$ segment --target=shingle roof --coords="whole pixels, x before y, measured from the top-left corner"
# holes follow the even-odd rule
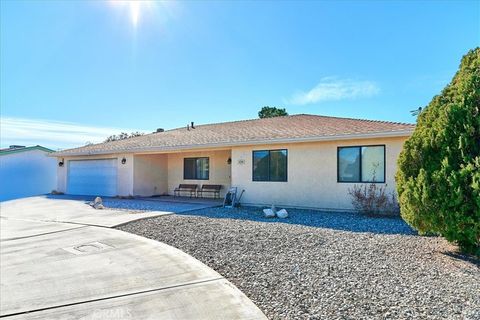
[[[189,130],[185,127],[170,130],[163,132],[150,134],[118,141],[97,144],[56,152],[51,155],[55,156],[101,154],[131,152],[162,151],[205,147],[226,146],[282,142],[292,142],[329,140],[375,136],[408,136],[414,128],[414,124],[345,118],[303,114],[289,116],[229,122],[201,125],[196,125],[194,129]]]
[[[28,151],[35,150],[39,150],[44,151],[50,153],[55,151],[39,145],[37,145],[35,146],[26,147],[24,146],[12,146],[8,148],[6,148],[0,149],[0,155],[3,155],[15,153]]]

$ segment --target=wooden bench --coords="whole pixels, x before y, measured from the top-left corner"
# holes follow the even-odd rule
[[[192,197],[196,196],[196,192],[198,188],[198,185],[196,184],[181,184],[176,188],[174,190],[174,197],[176,196],[180,196],[181,194],[181,192],[188,192],[190,193],[190,197]]]
[[[222,187],[222,185],[217,185],[203,184],[201,188],[198,192],[199,197],[203,197],[203,194],[206,193],[208,194],[209,193],[213,195],[213,198],[220,198],[220,191]]]

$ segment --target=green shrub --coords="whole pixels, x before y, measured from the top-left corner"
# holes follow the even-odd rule
[[[439,95],[435,97],[419,116],[417,124],[413,134],[406,142],[399,158],[399,167],[396,177],[402,218],[422,234],[433,233],[444,236],[448,240],[456,243],[465,251],[479,255],[480,229],[480,48],[476,48],[463,57],[459,70],[450,83]]]

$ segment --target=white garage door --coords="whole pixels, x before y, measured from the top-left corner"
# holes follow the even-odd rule
[[[115,196],[117,193],[117,159],[100,159],[98,160],[72,160],[68,162],[67,193],[73,195]]]

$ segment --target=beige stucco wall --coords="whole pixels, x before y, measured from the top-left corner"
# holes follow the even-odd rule
[[[320,208],[331,209],[352,209],[348,189],[352,187],[354,183],[337,183],[337,146],[348,146],[386,144],[386,175],[385,179],[388,191],[393,191],[395,187],[394,177],[396,170],[396,162],[405,138],[384,138],[378,139],[353,140],[275,145],[236,147],[232,149],[232,186],[238,187],[240,191],[245,190],[241,203],[252,204],[287,206]],[[271,150],[274,149],[288,149],[288,182],[252,182],[252,150]]]
[[[168,188],[169,194],[173,194],[175,188],[181,183],[194,184],[198,184],[199,188],[203,184],[219,184],[223,186],[221,193],[222,196],[230,186],[231,180],[231,166],[227,162],[231,155],[230,150],[219,150],[215,151],[206,151],[190,152],[174,153],[168,154]],[[209,157],[209,180],[183,180],[183,170],[184,158],[190,158],[192,157]]]
[[[386,144],[386,184],[389,191],[395,191],[396,162],[406,137],[368,139],[301,143],[235,147],[230,150],[209,150],[163,154],[139,155],[127,154],[84,157],[64,157],[65,165],[57,168],[58,191],[66,192],[68,160],[117,158],[118,164],[118,195],[135,195],[150,196],[154,194],[173,194],[173,190],[181,183],[212,184],[223,184],[222,197],[229,186],[235,186],[245,190],[242,200],[244,204],[285,206],[289,207],[305,207],[344,210],[352,208],[348,191],[355,183],[337,183],[337,147],[342,146],[374,145]],[[271,150],[274,149],[288,149],[288,182],[252,182],[252,150]],[[210,157],[210,180],[183,180],[183,159],[191,157]],[[123,157],[127,159],[127,164],[120,164]],[[226,161],[231,157],[232,161],[231,166]]]
[[[133,194],[138,195],[145,196],[160,195],[168,193],[168,154],[153,154],[151,155],[134,155],[134,171]]]
[[[109,155],[91,156],[87,157],[83,156],[73,157],[60,157],[56,159],[59,161],[64,160],[64,166],[61,167],[57,166],[57,191],[68,193],[67,186],[67,181],[68,161],[72,160],[76,160],[111,159],[117,159],[117,194],[124,196],[133,195],[133,173],[134,161],[133,154],[118,154],[114,155]],[[126,163],[122,165],[121,161],[124,157],[126,159]]]
[[[224,185],[221,194],[222,196],[230,185],[230,165],[226,162],[230,156],[230,150],[214,150],[210,151],[186,152],[167,154],[135,155],[131,154],[113,155],[66,157],[56,159],[65,161],[65,166],[57,168],[57,190],[68,194],[67,185],[68,160],[78,160],[109,159],[113,158],[117,159],[117,194],[121,196],[137,195],[144,196],[150,196],[156,194],[163,194],[167,193],[173,195],[173,190],[181,183],[195,183],[199,185],[206,184],[219,184]],[[190,157],[209,157],[210,172],[209,176],[209,180],[183,180],[183,159]],[[121,160],[124,156],[127,160],[125,164],[121,164]]]

